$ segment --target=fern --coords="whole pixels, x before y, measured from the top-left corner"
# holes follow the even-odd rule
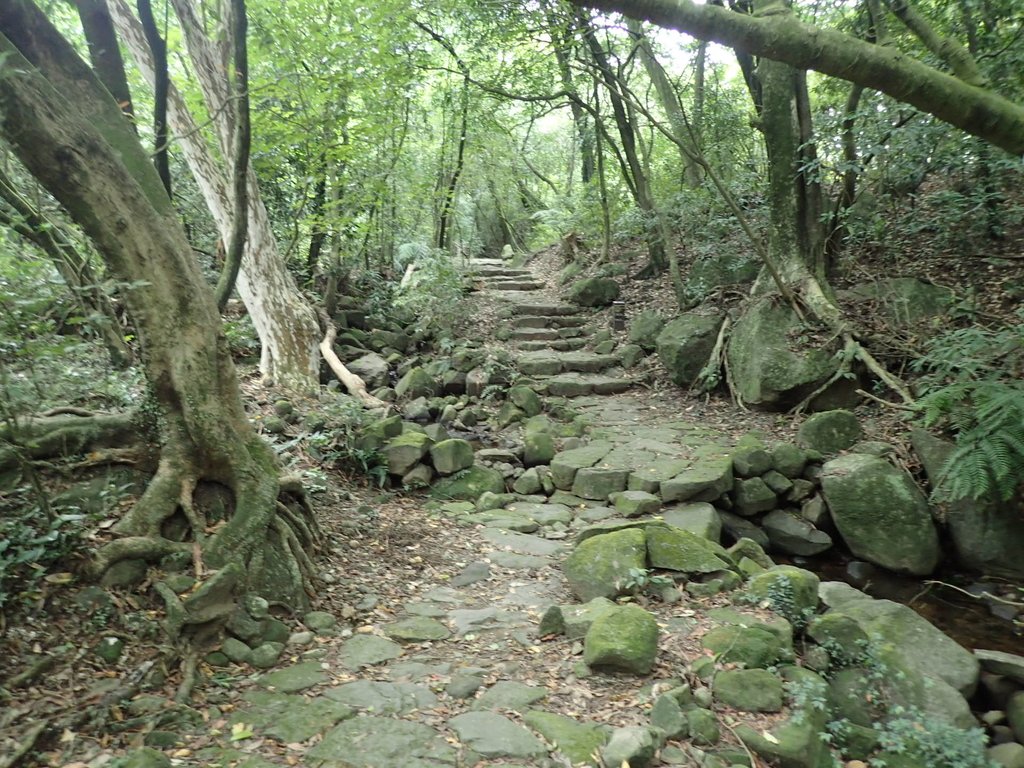
[[[951,331],[933,340],[926,355],[914,364],[923,374],[921,383],[925,393],[919,402],[925,426],[944,428],[956,437],[956,446],[942,468],[934,493],[937,500],[950,501],[966,498],[1008,500],[1024,482],[1024,384],[1019,375],[1024,359],[1024,310],[1017,314],[1022,322],[996,330],[976,327]]]

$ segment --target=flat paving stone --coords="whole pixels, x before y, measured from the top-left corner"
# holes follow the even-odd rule
[[[478,561],[469,564],[462,569],[450,582],[454,587],[461,587],[470,585],[490,578],[491,574],[489,563]]]
[[[582,317],[573,315],[518,315],[513,318],[513,326],[520,328],[548,328],[577,327],[586,324],[586,319]]]
[[[456,768],[458,753],[439,732],[421,723],[376,716],[364,716],[350,719],[330,730],[321,742],[306,753],[305,763],[312,768],[383,768],[387,766],[406,768]]]
[[[572,398],[594,394],[618,394],[626,391],[632,387],[634,381],[629,378],[622,378],[598,374],[561,373],[538,383],[546,394],[556,396]]]
[[[418,709],[429,709],[437,704],[437,697],[426,686],[408,682],[381,682],[369,680],[358,680],[353,682],[327,689],[323,696],[354,709],[364,710],[377,714],[405,714]]]
[[[455,732],[461,742],[484,757],[493,758],[509,757],[514,758],[539,758],[547,755],[547,749],[544,744],[525,728],[497,713],[480,711],[464,713],[453,718],[448,722],[449,727]]]
[[[372,635],[356,635],[342,645],[339,660],[346,667],[350,669],[358,669],[368,666],[373,666],[397,658],[403,654],[401,646],[390,640]]]
[[[473,632],[492,631],[511,628],[517,628],[531,623],[528,615],[519,611],[512,611],[496,606],[491,606],[486,608],[474,609],[457,609],[450,612],[448,618],[454,627],[456,634],[463,635]]]
[[[515,681],[499,681],[489,688],[473,702],[472,709],[477,711],[492,709],[498,709],[525,712],[530,705],[543,699],[548,695],[548,690],[541,686],[531,686]]]
[[[417,616],[401,620],[384,626],[383,631],[389,637],[400,642],[413,642],[436,641],[444,640],[451,636],[451,631],[443,624],[433,618]]]
[[[562,553],[565,549],[565,545],[557,541],[552,541],[529,535],[490,529],[485,529],[482,533],[482,537],[493,544],[510,550],[517,553],[544,557]]]
[[[282,693],[293,693],[304,690],[327,681],[328,677],[318,662],[303,662],[262,675],[258,680],[258,684],[264,687],[273,689]]]
[[[250,691],[242,696],[247,705],[238,709],[229,719],[229,724],[245,723],[255,732],[285,743],[303,742],[326,731],[339,722],[354,715],[354,709],[344,704],[322,696],[311,699],[298,695],[259,691]]]
[[[547,557],[537,556],[499,550],[492,552],[487,555],[489,561],[495,565],[514,570],[537,570],[552,565],[552,560]]]

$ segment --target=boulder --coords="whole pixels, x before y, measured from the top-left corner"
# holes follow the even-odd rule
[[[882,317],[890,325],[904,328],[920,326],[923,331],[934,333],[937,327],[934,323],[922,322],[946,313],[955,297],[951,290],[916,278],[902,277],[881,279],[856,285],[840,294],[843,301],[872,302],[871,313]]]
[[[642,570],[646,567],[646,543],[644,530],[629,528],[591,537],[579,543],[563,564],[562,570],[573,592],[583,601],[590,601],[597,597],[613,598],[628,591],[625,585],[631,581],[631,571]]]
[[[415,366],[403,375],[394,388],[399,398],[436,397],[440,392],[440,383],[429,374],[421,367]]]
[[[752,577],[747,586],[748,594],[757,601],[767,601],[771,608],[791,621],[801,620],[805,621],[816,612],[819,600],[819,578],[812,572],[789,565],[778,565]]]
[[[776,494],[760,476],[746,479],[740,479],[735,481],[732,495],[734,512],[748,517],[758,513],[774,509],[777,502]]]
[[[730,285],[745,285],[753,282],[762,267],[760,261],[748,252],[737,252],[723,247],[714,247],[700,252],[690,266],[684,287],[684,294],[686,302],[701,302],[718,287]]]
[[[571,302],[584,307],[601,307],[608,306],[620,296],[620,288],[618,282],[612,278],[602,277],[593,277],[576,281],[569,289],[568,297]]]
[[[777,443],[771,447],[772,467],[786,477],[792,479],[800,478],[807,462],[807,457],[804,449],[789,443]]]
[[[604,613],[594,620],[584,639],[584,662],[591,667],[611,668],[640,675],[648,674],[653,668],[657,655],[658,627],[655,616],[634,604],[626,604]]]
[[[594,466],[612,450],[613,446],[610,442],[602,441],[595,441],[585,446],[556,454],[550,462],[550,468],[552,479],[556,488],[567,491],[572,487],[575,476],[579,469]]]
[[[424,432],[409,431],[391,439],[384,447],[383,451],[389,474],[401,477],[414,468],[428,452],[433,442]]]
[[[662,505],[659,497],[647,492],[626,490],[611,493],[608,498],[617,512],[625,518],[656,514]]]
[[[442,499],[452,499],[472,501],[476,499],[485,492],[503,493],[505,489],[505,481],[503,475],[495,469],[478,466],[473,466],[463,472],[455,475],[440,479],[431,487],[430,494],[433,498]]]
[[[672,381],[679,386],[689,386],[708,362],[725,316],[694,313],[685,313],[665,325],[657,336],[656,343],[657,354]]]
[[[701,638],[702,647],[716,655],[719,663],[726,664],[741,664],[748,668],[765,668],[774,664],[782,655],[783,647],[777,635],[767,628],[759,626],[727,625],[713,628]]]
[[[978,659],[910,608],[889,600],[875,599],[841,582],[829,582],[821,585],[821,598],[829,607],[856,621],[868,636],[877,635],[881,642],[890,647],[894,660],[901,666],[921,676],[947,684],[965,696],[972,695],[979,679],[980,667]]]
[[[548,432],[537,430],[528,430],[524,436],[523,447],[523,463],[527,468],[550,463],[556,454],[556,446],[553,438]]]
[[[797,340],[801,335],[802,324],[791,308],[775,294],[769,294],[750,303],[733,328],[727,354],[729,366],[738,395],[746,405],[782,410],[797,404],[833,374],[837,366],[832,342],[818,348],[803,346]]]
[[[752,521],[734,513],[723,510],[718,510],[718,515],[723,529],[732,539],[739,541],[744,539],[751,540],[763,549],[769,548],[770,543],[766,533]]]
[[[389,368],[387,362],[378,354],[370,352],[350,362],[346,366],[350,371],[363,379],[370,390],[389,385]]]
[[[1020,557],[1024,549],[1024,517],[1019,513],[1020,499],[1014,498],[1008,502],[967,499],[957,500],[948,504],[946,515],[947,528],[958,560],[966,567],[988,575],[995,575],[1019,581],[1024,580],[1024,558]],[[954,443],[935,437],[924,429],[916,428],[911,430],[911,443],[921,461],[931,485],[936,486],[944,465],[954,448]]]
[[[649,768],[653,765],[659,742],[658,734],[649,727],[641,726],[625,726],[614,729],[607,743],[600,751],[601,764],[608,766],[629,766],[629,768]],[[583,763],[590,764],[593,757],[589,756]]]
[[[460,439],[448,439],[434,444],[430,448],[431,461],[439,475],[448,476],[472,466],[474,462],[474,453],[472,445],[467,441]]]
[[[661,515],[664,522],[669,526],[683,529],[714,542],[719,542],[722,526],[718,513],[710,503],[702,502],[695,502],[670,507],[662,510]]]
[[[761,712],[777,712],[782,709],[783,699],[783,683],[777,676],[764,669],[721,670],[715,675],[713,692],[715,700],[725,705],[739,710]]]
[[[507,395],[509,400],[523,412],[528,417],[532,417],[540,414],[543,409],[543,405],[541,399],[534,390],[527,386],[523,385],[517,385],[509,389]]]
[[[554,713],[538,710],[531,710],[524,715],[523,720],[530,727],[542,735],[549,743],[554,744],[557,752],[563,755],[574,765],[587,763],[592,760],[592,755],[603,747],[609,738],[607,734],[598,724],[581,722],[576,719]]]
[[[578,470],[575,475],[571,490],[574,495],[584,499],[605,501],[611,494],[623,491],[626,487],[629,474],[629,469],[621,469],[590,467],[585,467]]]
[[[541,636],[552,634],[563,634],[569,639],[580,639],[584,638],[594,621],[600,616],[617,608],[617,604],[604,597],[599,597],[581,605],[551,606],[542,617],[538,631]]]
[[[862,430],[859,422],[854,414],[846,410],[840,409],[813,414],[802,423],[798,432],[798,440],[804,447],[816,450],[823,454],[834,454],[847,449],[854,445],[862,437]]]
[[[726,550],[718,544],[684,529],[666,526],[649,526],[646,531],[646,542],[649,561],[652,567],[694,574],[712,573],[734,567],[732,561]]]
[[[761,521],[762,528],[768,536],[773,548],[784,553],[802,556],[812,556],[828,550],[833,544],[831,537],[827,533],[818,530],[802,517],[787,510],[776,509],[768,513]]]
[[[824,497],[839,533],[855,556],[891,570],[919,575],[931,574],[941,557],[938,537],[926,498],[911,477],[882,458],[863,454],[848,454],[825,463],[821,479]]]
[[[681,501],[714,501],[733,488],[732,461],[727,457],[707,457],[697,460],[692,466],[670,479],[660,482],[660,493],[664,502]]]
[[[629,327],[628,337],[630,342],[635,344],[647,352],[653,351],[657,345],[657,337],[665,324],[665,320],[658,312],[651,310],[642,310],[632,320]]]

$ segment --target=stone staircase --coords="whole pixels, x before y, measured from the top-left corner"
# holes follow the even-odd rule
[[[577,305],[558,301],[538,301],[533,298],[548,286],[529,269],[511,267],[499,259],[480,259],[471,261],[469,274],[482,290],[491,292],[510,303],[508,324],[502,335],[517,349],[516,363],[521,374],[533,382],[537,393],[565,397],[576,397],[595,394],[617,394],[629,389],[634,382],[621,370],[618,355],[585,351],[590,335],[586,326],[589,319]]]

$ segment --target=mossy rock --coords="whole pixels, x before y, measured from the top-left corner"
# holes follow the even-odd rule
[[[701,638],[702,647],[718,655],[719,662],[741,664],[748,668],[765,668],[775,663],[781,657],[783,649],[778,637],[767,629],[756,626],[728,625],[713,628]]]
[[[628,591],[627,585],[631,579],[630,570],[643,570],[646,565],[646,543],[644,531],[634,528],[628,528],[589,538],[579,543],[564,563],[562,569],[574,593],[583,601],[589,601],[597,597],[613,598]]]
[[[747,592],[754,600],[767,602],[771,608],[792,622],[804,623],[817,611],[820,581],[817,575],[807,570],[787,565],[778,565],[752,577],[747,586]]]
[[[653,351],[657,345],[657,338],[665,324],[665,320],[658,312],[651,310],[642,310],[630,322],[628,335],[629,341],[637,345],[643,350],[649,352]]]
[[[584,661],[588,666],[610,668],[644,676],[653,669],[657,655],[658,626],[655,616],[636,605],[627,604],[601,614],[594,621],[584,639]]]
[[[471,467],[474,462],[474,453],[472,445],[467,441],[460,439],[447,439],[430,446],[431,463],[440,475],[447,476]]]
[[[480,466],[475,466],[454,475],[436,481],[430,489],[430,497],[438,499],[451,499],[473,501],[485,492],[500,493],[505,492],[505,480],[501,473],[494,469]]]
[[[839,409],[814,414],[807,418],[801,425],[798,432],[798,439],[803,446],[818,451],[823,454],[834,454],[849,448],[862,438],[862,429],[856,416],[848,410]]]
[[[570,301],[583,307],[601,307],[608,306],[619,297],[621,290],[619,284],[615,279],[604,277],[592,277],[577,281],[569,288],[568,297]]]
[[[649,561],[652,567],[692,574],[712,573],[733,567],[733,563],[726,550],[719,545],[687,530],[666,526],[652,526],[647,529],[646,541]]]
[[[686,313],[668,323],[663,327],[656,340],[657,353],[671,380],[679,386],[688,386],[693,383],[709,359],[724,319],[723,315],[712,315],[697,313]]]
[[[716,701],[739,710],[759,712],[779,712],[783,707],[783,683],[777,676],[764,669],[743,669],[741,670],[722,670],[715,675],[713,691]]]

